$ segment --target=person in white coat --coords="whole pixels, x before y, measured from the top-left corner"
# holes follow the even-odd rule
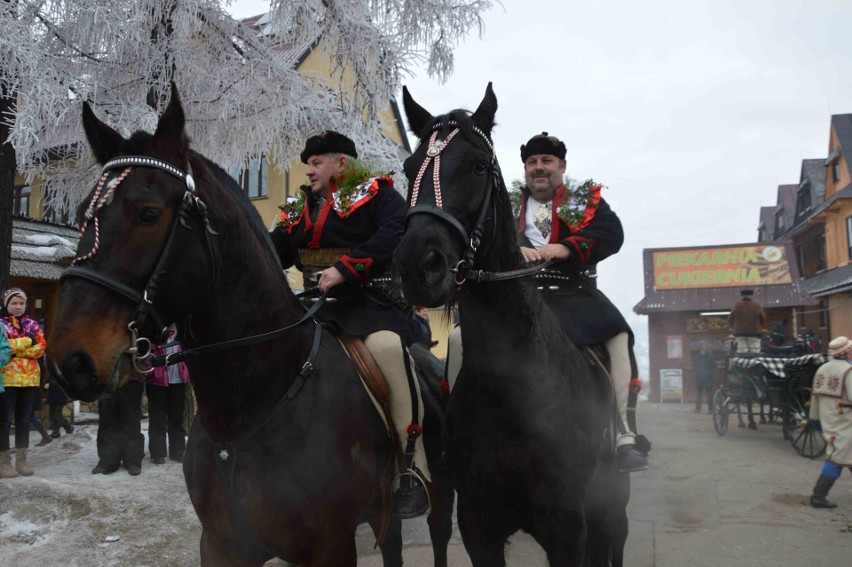
[[[843,335],[830,341],[828,353],[834,359],[819,367],[814,377],[809,417],[811,421],[819,421],[823,435],[827,443],[827,458],[810,499],[811,506],[815,508],[835,508],[837,505],[826,498],[834,483],[840,476],[844,468],[849,468],[852,472],[852,362],[852,341]]]

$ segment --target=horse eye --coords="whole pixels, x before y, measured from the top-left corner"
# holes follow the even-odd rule
[[[145,225],[152,225],[156,223],[160,218],[162,216],[162,212],[156,209],[150,208],[144,208],[139,214],[138,219],[140,224]]]
[[[483,174],[487,171],[488,165],[486,161],[481,161],[476,164],[475,169],[475,173],[479,174]]]

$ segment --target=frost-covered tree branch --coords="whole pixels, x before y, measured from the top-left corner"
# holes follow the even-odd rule
[[[404,76],[425,62],[433,76],[443,78],[452,72],[452,52],[458,41],[472,31],[482,32],[481,14],[493,4],[488,0],[272,0],[273,11],[262,33],[228,17],[220,0],[20,0],[0,3],[0,86],[4,92],[16,92],[18,105],[0,118],[11,130],[7,141],[15,149],[18,169],[30,176],[47,176],[50,182],[49,204],[54,209],[75,204],[90,187],[92,168],[79,119],[81,101],[90,101],[99,115],[125,136],[139,129],[152,131],[168,97],[169,81],[175,80],[187,109],[188,125],[194,148],[225,167],[235,166],[262,152],[276,156],[278,164],[287,164],[297,155],[306,137],[326,127],[350,133],[366,158],[392,170],[399,167],[396,148],[379,134],[378,121]],[[324,78],[296,72],[297,57],[319,42],[332,62],[333,75]],[[63,159],[46,159],[48,151],[64,147]]]

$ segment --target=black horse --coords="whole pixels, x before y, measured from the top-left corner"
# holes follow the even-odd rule
[[[510,201],[497,165],[490,136],[498,103],[490,84],[483,100],[474,114],[459,110],[435,118],[403,91],[403,101],[411,130],[420,138],[420,145],[405,164],[410,196],[406,232],[394,256],[394,276],[410,302],[431,307],[451,303],[457,296],[464,342],[463,365],[452,392],[445,417],[447,459],[458,495],[458,520],[464,543],[475,567],[504,565],[504,547],[510,535],[520,529],[532,534],[546,552],[551,565],[619,564],[627,531],[626,507],[629,490],[628,476],[615,472],[610,441],[606,440],[612,413],[612,390],[604,374],[569,339],[528,278],[516,277],[527,274],[516,238]]]
[[[368,520],[380,540],[385,565],[401,565],[400,521],[389,518],[387,503],[394,471],[394,449],[385,427],[337,340],[314,320],[290,290],[263,224],[245,195],[222,169],[189,149],[183,110],[175,88],[154,135],[138,132],[127,140],[97,118],[87,104],[83,107],[83,122],[89,143],[104,172],[78,220],[84,228],[75,265],[65,273],[48,364],[64,389],[75,398],[92,400],[121,383],[118,369],[140,364],[146,338],[157,338],[165,323],[178,321],[198,408],[185,455],[184,472],[190,497],[202,525],[201,563],[206,566],[259,566],[275,556],[302,566],[356,566],[355,529],[360,522]],[[446,565],[446,550],[451,528],[445,499],[433,498],[434,528],[436,564]]]

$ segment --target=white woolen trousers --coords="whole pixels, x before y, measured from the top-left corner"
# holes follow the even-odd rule
[[[383,330],[369,335],[364,339],[364,344],[373,356],[387,383],[389,391],[389,405],[392,419],[404,454],[408,439],[407,427],[412,423],[412,394],[410,390],[405,358],[407,357],[415,392],[419,425],[423,424],[424,409],[412,359],[404,347],[400,337],[395,333]],[[413,462],[425,477],[430,480],[428,465],[423,448],[421,435],[416,442]]]

